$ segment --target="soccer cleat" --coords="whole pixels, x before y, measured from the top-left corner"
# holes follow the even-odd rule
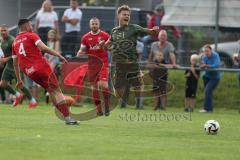
[[[109,107],[105,107],[104,115],[107,116],[111,115],[110,114],[110,112]]]
[[[103,116],[103,112],[101,111],[97,111],[97,116]]]
[[[13,103],[13,107],[15,107],[20,103],[23,98],[23,94],[20,94],[19,96],[15,98]]]
[[[39,104],[36,102],[30,102],[28,108],[30,109],[34,108]]]
[[[79,124],[77,120],[74,119],[69,116],[67,117],[65,117],[65,124],[68,125],[78,125]]]

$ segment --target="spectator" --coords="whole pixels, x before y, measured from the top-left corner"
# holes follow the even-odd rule
[[[3,88],[0,88],[0,92],[1,98],[0,102],[3,103],[5,103],[6,99],[6,97],[5,92]],[[4,71],[5,64],[0,63],[0,77],[2,77],[3,69]],[[3,58],[4,56],[4,54],[1,48],[1,42],[3,41],[1,37],[0,38],[0,58]]]
[[[44,43],[46,44],[47,40],[47,34],[50,29],[55,29],[59,35],[59,29],[58,18],[57,14],[53,9],[52,2],[49,0],[45,0],[42,5],[42,7],[38,12],[36,17],[36,21],[35,30],[38,34]]]
[[[164,111],[166,108],[167,100],[166,96],[167,92],[167,68],[171,68],[172,66],[171,64],[167,64],[164,59],[164,54],[160,51],[158,52],[156,52],[154,57],[153,59],[153,63],[151,63],[147,64],[147,67],[150,68],[150,72],[149,73],[153,80],[153,89],[154,99],[153,110],[157,110],[158,108],[162,108]]]
[[[191,65],[191,69],[187,70],[186,70],[185,74],[186,80],[185,97],[185,107],[184,111],[187,112],[193,112],[196,102],[196,93],[197,89],[198,81],[200,75],[200,71],[194,69],[197,67],[198,59],[199,56],[197,54],[193,54],[190,59]]]
[[[161,21],[164,15],[164,9],[162,5],[160,4],[155,7],[154,13],[149,19],[148,23],[148,27],[149,29],[155,26],[159,26],[159,30],[168,29],[172,30],[173,33],[176,38],[179,38],[181,36],[180,32],[176,27],[172,26],[163,26],[161,23]],[[143,53],[142,55],[142,59],[143,61],[147,60],[149,52],[148,45],[153,42],[158,40],[158,38],[157,36],[153,36],[147,35],[142,38],[142,42],[144,43]]]
[[[60,52],[60,43],[57,35],[57,31],[52,29],[48,31],[48,35],[47,46],[52,49],[58,52],[59,54]],[[59,58],[55,56],[51,55],[47,53],[45,53],[44,56],[48,61],[52,70],[57,74],[57,72],[56,68],[60,63]],[[49,94],[46,90],[45,92],[45,100],[46,104],[49,104]]]
[[[73,57],[78,50],[77,46],[79,46],[79,40],[80,24],[82,17],[82,12],[78,7],[78,1],[76,0],[70,0],[70,6],[72,7],[66,10],[65,11],[61,21],[65,23],[65,34],[62,39],[62,52],[63,56],[68,57]]]
[[[232,57],[232,59],[234,63],[234,67],[239,68],[240,64],[239,65],[240,59],[240,53],[239,55],[240,51],[239,49],[238,53],[234,53]],[[237,77],[237,85],[239,89],[240,87],[240,72],[238,72]]]
[[[211,112],[213,111],[212,96],[214,90],[217,86],[220,80],[220,72],[218,71],[210,71],[206,70],[204,75],[203,78],[205,90],[204,91],[205,95],[204,102],[204,108],[198,112],[204,113],[205,112]],[[217,52],[213,51],[210,45],[205,45],[204,48],[204,56],[202,62],[203,63],[199,66],[202,68],[210,69],[214,69],[219,68],[221,61],[220,63],[220,58]]]
[[[174,47],[172,43],[168,41],[167,40],[167,33],[165,30],[161,30],[159,33],[158,37],[159,41],[155,42],[151,45],[151,49],[149,57],[149,63],[154,63],[155,57],[160,52],[164,53],[163,54],[164,63],[168,64],[170,63],[173,65],[171,66],[175,68],[177,67],[175,54],[174,53]],[[165,94],[161,95],[161,100],[163,100],[164,101],[160,104],[162,105],[161,109],[165,110],[167,105],[167,96],[168,95]],[[162,93],[166,93],[167,89],[167,87],[162,87],[160,92]],[[165,78],[167,82],[167,70],[166,72],[166,76]],[[166,83],[165,81],[164,83]]]

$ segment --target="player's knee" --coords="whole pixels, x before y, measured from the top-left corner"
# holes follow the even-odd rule
[[[99,81],[98,84],[100,88],[104,89],[109,87],[107,82]]]

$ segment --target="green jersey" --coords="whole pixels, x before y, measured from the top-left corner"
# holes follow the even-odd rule
[[[113,57],[113,61],[118,62],[137,62],[137,58],[138,58],[136,47],[137,43],[137,39],[140,34],[147,34],[148,30],[148,29],[135,24],[128,24],[130,25],[119,27],[119,26],[112,29],[110,42],[113,44],[113,48],[111,52],[112,52]]]
[[[4,54],[4,57],[11,57],[12,55],[12,44],[14,40],[14,37],[10,35],[6,38],[8,39],[5,39],[1,38],[0,41],[1,47]],[[7,65],[11,67],[12,65],[13,67],[13,62],[12,58],[7,61]]]

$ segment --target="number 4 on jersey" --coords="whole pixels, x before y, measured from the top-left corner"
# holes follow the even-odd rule
[[[26,56],[26,53],[24,48],[23,43],[20,43],[19,50],[19,54],[20,54],[24,56]]]

